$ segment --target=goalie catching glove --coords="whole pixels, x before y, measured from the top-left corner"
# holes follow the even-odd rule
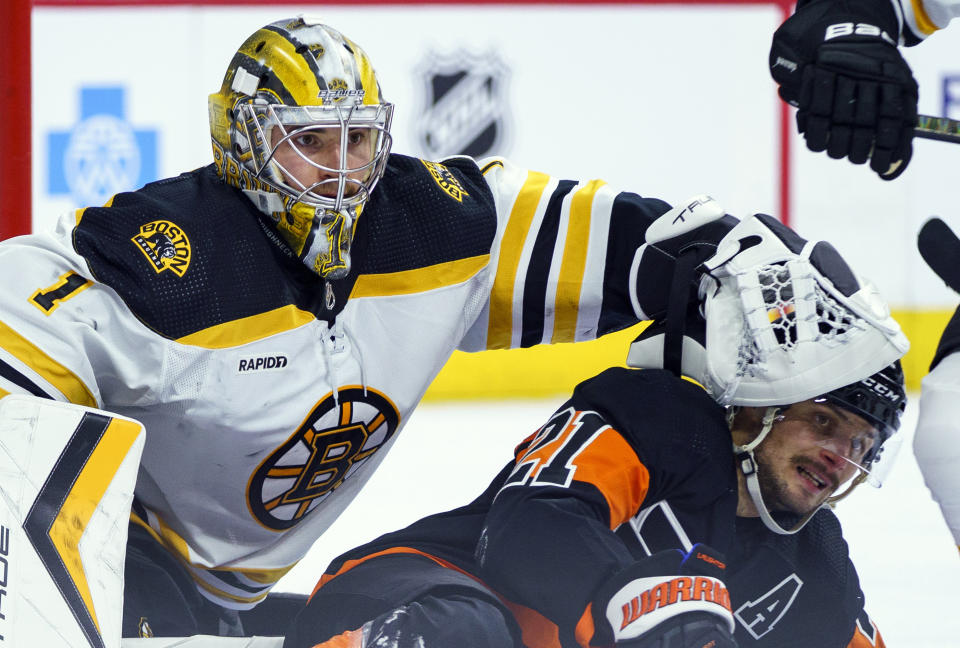
[[[681,295],[690,303],[696,304],[699,275],[692,272],[677,272],[678,263],[692,269],[715,254],[718,244],[739,221],[735,217],[725,214],[723,208],[709,195],[700,195],[691,198],[664,213],[651,224],[645,234],[645,243],[636,251],[630,271],[630,283],[634,288],[630,299],[638,320],[659,320],[668,316],[667,310],[673,295]]]
[[[595,630],[593,644],[635,648],[737,648],[732,635],[735,628],[728,592],[722,580],[725,569],[725,559],[717,551],[705,545],[696,544],[686,554],[677,549],[659,552],[633,565],[614,576],[600,589],[591,606]]]
[[[759,407],[798,402],[855,382],[862,376],[878,372],[902,356],[910,345],[871,281],[857,275],[829,243],[806,240],[768,215],[758,214],[740,221],[720,242],[714,255],[696,267],[696,257],[686,262],[682,253],[675,266],[674,283],[686,284],[699,277],[701,303],[691,302],[685,292],[674,291],[666,318],[653,321],[631,346],[626,365],[638,368],[663,368],[695,379],[721,404]]]
[[[831,158],[848,158],[852,163],[863,164],[869,159],[871,168],[885,180],[894,179],[906,169],[912,154],[912,140],[917,118],[918,87],[910,68],[898,50],[897,43],[901,32],[899,19],[890,0],[800,0],[795,13],[775,32],[769,56],[770,70],[783,100],[797,107],[797,125],[809,149],[816,152],[826,151]]]

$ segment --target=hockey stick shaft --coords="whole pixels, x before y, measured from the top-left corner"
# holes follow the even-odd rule
[[[943,220],[937,217],[932,217],[923,224],[918,234],[917,242],[918,250],[929,267],[954,291],[960,292],[960,239]]]
[[[914,132],[915,136],[918,137],[956,143],[960,143],[960,121],[943,117],[938,117],[926,115],[918,115],[917,125]]]

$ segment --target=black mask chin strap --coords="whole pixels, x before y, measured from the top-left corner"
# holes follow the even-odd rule
[[[681,251],[675,262],[674,272],[672,277],[667,309],[664,334],[663,367],[678,376],[682,376],[682,353],[687,321],[688,310],[691,306],[690,293],[696,270],[701,262],[695,246]]]

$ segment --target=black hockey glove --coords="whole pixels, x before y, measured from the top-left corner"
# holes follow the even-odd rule
[[[684,292],[689,303],[696,304],[700,275],[694,269],[715,253],[718,242],[740,221],[726,213],[712,197],[702,195],[687,200],[662,215],[650,225],[645,235],[646,243],[637,250],[632,266],[630,284],[634,290],[631,299],[635,313],[640,320],[660,320],[667,317],[671,296],[678,292]],[[677,272],[681,264],[687,271]]]
[[[733,638],[734,624],[728,592],[721,579],[725,569],[724,557],[709,546],[697,544],[686,554],[679,550],[661,551],[617,574],[600,589],[592,604],[595,632],[593,643],[630,648],[737,648]]]
[[[906,169],[912,154],[912,138],[917,119],[918,87],[910,69],[897,48],[900,31],[897,17],[889,0],[801,0],[795,13],[775,31],[769,56],[769,66],[783,100],[797,107],[797,125],[811,151],[826,151],[830,157],[861,164],[870,159],[870,167],[885,180],[894,179]]]

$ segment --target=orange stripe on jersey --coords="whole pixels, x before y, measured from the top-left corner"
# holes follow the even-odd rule
[[[587,607],[577,624],[575,628],[575,636],[579,644],[583,646],[590,646],[590,643],[593,638],[596,631],[593,620],[592,603],[587,605]]]
[[[363,633],[362,627],[361,629],[347,631],[324,642],[314,645],[313,648],[364,648]]]
[[[369,560],[382,556],[396,554],[413,554],[422,556],[431,560],[442,566],[453,569],[470,577],[480,582],[475,576],[442,559],[427,553],[412,548],[400,546],[401,547],[394,547],[367,555],[360,558],[344,562],[336,572],[332,573],[324,573],[311,594],[311,598],[322,587],[328,582],[340,575]]]
[[[614,529],[634,516],[640,508],[649,488],[649,471],[640,461],[635,452],[622,436],[612,428],[608,427],[595,438],[584,451],[579,454],[574,461],[577,468],[574,479],[595,485],[605,497],[610,511],[610,528]]]
[[[592,180],[578,190],[572,197],[566,239],[558,282],[555,304],[555,313],[552,343],[569,342],[575,341],[575,337],[583,277],[586,265],[593,201],[598,190],[606,184],[603,180]]]
[[[604,496],[610,513],[609,525],[612,530],[633,517],[641,507],[649,486],[649,471],[640,461],[633,449],[617,431],[606,425],[601,428],[580,448],[573,448],[567,465],[571,471],[570,480],[594,485]],[[536,436],[529,444],[520,444],[526,451],[518,456],[515,465],[534,464],[529,470],[527,483],[534,485],[547,483],[537,479],[541,472],[556,462],[563,451],[570,452],[566,447],[570,442],[583,443],[573,438],[587,417],[600,417],[595,413],[569,410],[557,414],[536,435],[554,435],[551,425],[561,416],[568,415],[563,430],[548,442],[538,444]]]
[[[502,602],[509,608],[521,629],[523,645],[528,648],[562,648],[559,639],[559,629],[557,625],[535,610],[510,601],[500,597]]]
[[[872,632],[874,638],[872,639],[866,635],[860,625],[860,620],[858,619],[855,625],[854,635],[846,648],[885,648],[885,643],[880,633],[875,624],[871,621],[871,626],[868,632]]]
[[[521,628],[523,643],[528,648],[561,648],[558,626],[536,611],[506,599],[478,577],[437,556],[413,548],[400,546],[380,551],[357,559],[346,561],[334,574],[324,573],[310,596],[311,598],[326,584],[338,576],[369,560],[382,556],[402,554],[422,556],[446,568],[454,570],[485,586],[511,611]],[[327,644],[319,644],[324,648],[328,648]],[[331,648],[340,644],[330,644]]]

